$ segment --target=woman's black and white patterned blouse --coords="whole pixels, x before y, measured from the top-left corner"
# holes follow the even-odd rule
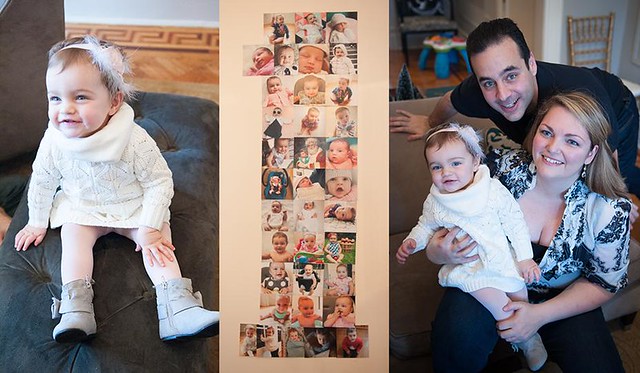
[[[578,179],[564,195],[566,205],[560,225],[546,252],[539,264],[542,274],[541,282],[529,285],[530,289],[541,291],[548,288],[564,288],[581,275],[591,282],[599,285],[610,292],[614,293],[626,286],[630,235],[629,214],[632,203],[626,198],[612,199],[591,191],[582,179]],[[493,177],[498,179],[518,199],[528,190],[534,187],[536,182],[536,169],[531,156],[524,150],[497,150],[486,158]]]

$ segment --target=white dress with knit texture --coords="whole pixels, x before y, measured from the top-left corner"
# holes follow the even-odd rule
[[[29,211],[29,224],[36,227],[46,227],[50,224],[53,229],[67,223],[75,223],[83,225],[125,228],[137,228],[142,225],[158,229],[169,220],[169,207],[173,193],[172,175],[155,142],[144,129],[133,122],[134,112],[130,106],[124,103],[119,110],[101,130],[86,138],[67,138],[50,123],[41,142],[33,167],[33,173],[28,193]]]
[[[469,263],[444,265],[439,272],[439,282],[442,286],[457,287],[466,292],[470,292],[488,287],[499,289],[506,292],[515,292],[526,286],[516,266],[516,261],[531,259],[533,255],[527,226],[519,206],[508,190],[497,180],[490,177],[488,167],[481,165],[474,178],[472,184],[462,191],[450,194],[441,194],[433,184],[428,196],[423,205],[423,214],[407,238],[412,238],[417,241],[416,251],[423,250],[435,231],[441,227],[450,228],[457,226],[472,237],[479,245],[469,256],[477,253],[481,259]]]

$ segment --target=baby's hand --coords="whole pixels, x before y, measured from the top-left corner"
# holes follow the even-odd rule
[[[399,264],[405,264],[407,257],[413,253],[415,249],[417,244],[415,240],[411,238],[407,239],[406,239],[398,249],[396,254],[396,258]]]
[[[526,283],[531,283],[535,281],[540,281],[541,272],[539,266],[531,259],[528,259],[517,262],[518,268],[520,272]]]
[[[24,228],[17,233],[15,238],[14,245],[17,251],[25,251],[29,248],[32,243],[37,246],[42,242],[46,234],[46,228],[40,228],[34,227],[30,225],[26,225]]]
[[[159,230],[145,226],[141,226],[138,230],[137,237],[137,246],[136,251],[142,251],[145,260],[150,267],[154,267],[154,262],[158,263],[161,267],[165,267],[165,259],[173,262],[175,259],[173,252],[175,248],[169,239],[163,236]]]

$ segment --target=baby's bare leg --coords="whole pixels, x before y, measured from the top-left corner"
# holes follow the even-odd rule
[[[504,291],[488,287],[469,293],[475,298],[486,308],[491,312],[491,313],[496,321],[503,320],[511,316],[514,312],[505,312],[501,309],[508,303],[510,299]]]
[[[174,255],[173,261],[164,260],[164,267],[157,264],[151,266],[143,255],[143,262],[147,273],[155,286],[165,281],[182,277],[179,265],[177,259]],[[140,245],[137,235],[138,235],[138,231],[137,227],[132,229],[114,229],[115,232],[129,238],[130,239]],[[162,235],[171,243],[171,233],[169,225],[166,222],[161,229]]]
[[[62,225],[61,234],[62,249],[61,268],[62,285],[80,279],[91,279],[93,270],[93,248],[97,239],[109,231],[107,228],[81,225],[70,223]]]
[[[523,288],[516,292],[511,293],[507,293],[507,295],[511,300],[515,301],[528,302],[528,292],[526,286],[523,286]]]

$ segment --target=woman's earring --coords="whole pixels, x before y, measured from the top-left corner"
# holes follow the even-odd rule
[[[586,179],[586,176],[587,164],[584,164],[583,169],[581,174],[581,178],[584,179]]]

